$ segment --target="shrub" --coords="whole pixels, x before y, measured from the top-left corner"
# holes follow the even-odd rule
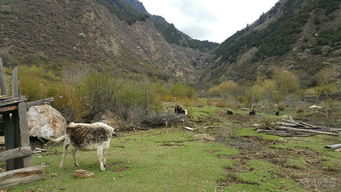
[[[180,83],[177,83],[173,85],[170,89],[170,94],[175,97],[190,97],[188,98],[196,97],[197,94],[194,88],[191,87]]]
[[[237,96],[241,95],[242,91],[241,87],[236,83],[233,81],[225,81],[221,83],[220,84],[209,89],[208,91],[211,96],[218,96],[227,98],[228,97]]]

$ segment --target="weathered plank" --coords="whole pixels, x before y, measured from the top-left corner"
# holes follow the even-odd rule
[[[15,67],[12,71],[12,96],[15,97],[19,97],[19,90],[18,75],[18,67]]]
[[[323,134],[336,136],[340,136],[340,134],[330,132],[322,131],[313,130],[307,129],[303,129],[288,127],[280,126],[275,129],[278,129],[282,130],[297,131],[307,132],[314,133]]]
[[[3,107],[0,108],[0,113],[8,112],[13,111],[17,109],[17,106],[15,105],[11,106],[7,106]]]
[[[20,134],[21,146],[24,147],[28,147],[30,146],[29,133],[27,119],[27,111],[25,102],[21,102],[18,106],[19,124]],[[27,167],[31,166],[31,156],[29,156],[23,158],[23,167]]]
[[[26,107],[28,108],[32,106],[39,105],[43,105],[52,103],[54,100],[54,98],[48,98],[44,99],[35,101],[29,102],[26,103]]]
[[[6,84],[6,78],[5,71],[3,65],[2,59],[0,56],[0,84],[1,94],[3,95],[7,95]]]
[[[4,100],[0,100],[0,107],[8,106],[10,105],[14,105],[23,101],[26,101],[26,98],[24,97],[15,97],[17,98],[12,98]]]
[[[23,184],[28,183],[39,180],[43,178],[43,165],[37,165],[39,166],[34,166],[21,169],[17,169],[15,170],[2,173],[0,173],[0,189],[4,189],[18,184]]]
[[[32,151],[30,146],[25,146],[27,147],[21,147],[0,152],[0,161],[5,161],[11,159],[22,157],[24,157],[32,155]]]

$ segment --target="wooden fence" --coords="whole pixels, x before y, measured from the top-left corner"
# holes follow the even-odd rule
[[[27,122],[27,113],[26,98],[20,95],[19,88],[18,73],[18,69],[16,66],[12,71],[11,97],[7,95],[6,76],[1,57],[0,60],[0,87],[1,91],[0,100],[0,114],[3,121],[3,125],[6,151],[0,152],[0,161],[4,161],[6,165],[6,172],[0,173],[0,190],[17,184],[30,182],[41,179],[43,166],[35,166],[31,167],[31,161],[32,149],[31,151],[29,136]]]

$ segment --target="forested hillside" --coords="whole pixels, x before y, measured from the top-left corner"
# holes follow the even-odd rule
[[[254,81],[257,75],[262,75],[269,76],[275,68],[284,68],[295,71],[300,75],[300,79],[305,86],[313,86],[315,82],[313,76],[322,70],[329,69],[337,71],[341,62],[340,58],[341,38],[341,19],[340,0],[281,0],[268,12],[260,16],[259,20],[233,35],[220,45],[215,51],[215,63],[206,71],[210,74],[205,77],[205,81],[220,82],[224,80],[245,81]]]

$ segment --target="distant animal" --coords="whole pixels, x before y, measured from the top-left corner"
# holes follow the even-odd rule
[[[227,115],[233,115],[234,113],[232,111],[228,110],[227,111]]]
[[[181,114],[188,115],[188,114],[187,110],[182,107],[178,105],[176,105],[174,109],[174,112],[177,114]]]
[[[277,116],[279,116],[280,112],[278,111],[276,111],[275,114]]]
[[[253,110],[249,112],[249,115],[256,115],[256,112]]]
[[[109,148],[111,137],[116,135],[113,128],[108,125],[104,123],[99,122],[90,124],[82,123],[75,123],[71,122],[66,128],[66,134],[56,139],[49,139],[54,142],[59,142],[64,140],[62,158],[60,164],[60,168],[64,168],[64,160],[67,154],[67,150],[70,144],[73,146],[72,154],[74,163],[75,166],[79,167],[79,164],[76,158],[76,154],[77,150],[86,151],[92,151],[96,150],[99,159],[100,167],[100,171],[105,171],[105,167],[106,159],[104,155],[104,151]]]

